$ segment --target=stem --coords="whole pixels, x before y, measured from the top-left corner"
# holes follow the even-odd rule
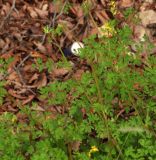
[[[98,32],[99,32],[98,26],[97,25],[91,13],[89,11],[89,15],[91,19],[91,20],[93,23]]]
[[[61,49],[61,48],[56,42],[55,39],[53,37],[53,39],[55,42],[52,42],[52,44],[53,44],[58,48],[62,55],[63,57],[63,59],[66,63],[67,61],[67,60],[62,50]]]
[[[67,144],[68,154],[68,158],[69,160],[73,160],[72,155],[72,151],[70,143]]]
[[[98,115],[102,115],[102,116],[104,120],[105,126],[107,129],[108,135],[108,139],[111,140],[112,143],[118,151],[120,156],[122,156],[123,155],[121,150],[118,144],[117,143],[117,142],[112,135],[111,131],[110,131],[108,123],[107,124],[108,119],[106,114],[103,110],[101,114]],[[104,104],[104,102],[102,96],[101,90],[100,90],[98,78],[96,74],[95,69],[92,62],[88,63],[90,64],[92,71],[93,75],[96,85],[98,92],[98,96],[99,102],[100,104]]]
[[[100,105],[101,104],[103,104],[103,100],[101,91],[99,85],[98,77],[97,76],[93,65],[91,61],[89,64],[90,64],[92,71],[93,76],[96,86],[98,93],[98,97]]]

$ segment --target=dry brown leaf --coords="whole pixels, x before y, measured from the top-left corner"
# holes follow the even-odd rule
[[[46,43],[45,45],[46,51],[47,49],[47,54],[50,55],[52,54],[53,50],[52,45],[50,43]]]
[[[55,1],[57,2],[49,3],[49,12],[52,13],[59,13],[61,11],[61,7],[62,7],[61,1]]]
[[[97,17],[100,19],[101,23],[105,23],[107,21],[105,17],[104,17],[98,12],[96,12]]]
[[[18,94],[17,93],[15,90],[11,89],[9,89],[8,92],[10,95],[16,98],[21,99],[26,99],[26,97],[24,96],[22,96]]]
[[[48,11],[41,10],[37,8],[35,8],[36,13],[38,14],[40,18],[46,18],[48,15]]]
[[[46,53],[47,52],[46,48],[42,45],[42,43],[34,41],[33,43],[37,46],[38,50],[42,53]]]
[[[145,39],[144,38],[145,33],[146,35],[146,31],[145,27],[144,27],[140,25],[135,25],[134,27],[134,31],[135,39],[140,41],[144,41]]]
[[[16,82],[20,82],[19,76],[18,75],[16,71],[14,71],[8,75],[7,80],[11,81],[15,81],[16,79]]]
[[[2,39],[0,39],[0,48],[3,48],[5,45],[5,41]]]
[[[30,79],[29,79],[28,83],[32,83],[33,81],[38,79],[39,75],[40,74],[36,73],[35,74],[34,73]]]
[[[121,0],[120,5],[121,9],[122,8],[132,7],[134,3],[134,0]]]
[[[35,96],[36,95],[29,95],[27,99],[22,101],[22,105],[24,105],[32,101]]]
[[[2,16],[6,15],[9,11],[10,11],[11,7],[9,3],[6,3],[6,4],[2,6],[1,13]]]
[[[18,89],[16,90],[21,89],[22,85],[22,84],[16,81],[13,81],[7,80],[6,85],[14,85],[14,89]]]
[[[18,94],[22,94],[26,93],[28,89],[26,88],[22,88],[18,86],[20,85],[14,86],[15,90],[16,88],[19,89]]]
[[[5,37],[5,44],[2,48],[2,51],[0,52],[4,53],[8,51],[6,50],[9,50],[10,46],[9,46],[11,43],[10,39],[7,37]]]
[[[32,110],[44,112],[46,110],[44,108],[39,105],[31,107]]]
[[[77,16],[79,24],[83,25],[84,24],[84,20],[83,16],[84,18],[84,13],[81,6],[79,4],[75,4],[72,8],[71,6],[71,9],[70,9],[73,14]]]
[[[69,73],[69,69],[63,68],[59,68],[57,69],[58,68],[54,69],[52,73],[54,77],[62,77],[68,74]]]
[[[67,38],[71,41],[73,41],[74,38],[75,40],[74,34],[74,30],[77,28],[75,28],[73,23],[71,21],[70,23],[70,18],[68,22],[68,20],[61,20],[60,19],[59,24],[63,25],[63,31]]]
[[[13,107],[12,105],[8,105],[7,108],[7,110],[13,112],[17,112],[18,110],[18,109]]]
[[[21,42],[23,38],[21,34],[22,33],[13,32],[12,35],[20,42]]]
[[[106,1],[104,0],[100,0],[103,6],[106,7]]]
[[[110,19],[107,13],[103,10],[99,12],[102,17],[107,21],[110,20]]]
[[[12,15],[15,19],[18,18],[24,18],[25,16],[24,12],[23,14],[23,9],[22,12],[18,12],[14,11],[12,14]]]
[[[34,58],[41,58],[43,62],[46,62],[47,58],[46,56],[37,52],[31,52],[31,56]],[[35,63],[37,59],[34,59]],[[32,65],[32,64],[31,63],[31,65]],[[32,68],[32,67],[31,66],[31,68]]]
[[[147,11],[143,11],[139,13],[139,17],[141,20],[144,27],[145,27],[149,24],[156,23],[156,17],[155,19],[156,15],[156,12],[152,10],[145,10]]]
[[[7,59],[12,57],[13,56],[13,52],[11,51],[10,51],[6,53],[1,55],[0,58],[6,59],[7,61]]]
[[[34,11],[34,8],[28,6],[27,9],[27,10],[32,18],[38,18],[38,14]]]
[[[93,28],[89,31],[89,35],[95,35],[99,33],[97,32],[99,32],[97,28]]]
[[[43,11],[47,11],[48,9],[48,4],[47,3],[43,5],[42,8]]]
[[[33,85],[35,86],[39,89],[40,88],[46,86],[47,82],[47,78],[45,73],[41,73],[41,75],[39,75],[39,80]]]
[[[78,70],[77,70],[73,76],[74,79],[79,80],[81,79],[82,75],[84,72],[84,70],[80,69]]]
[[[13,67],[17,65],[18,64],[19,64],[21,58],[20,55],[16,54],[18,55],[14,55],[13,57],[13,61],[8,65],[8,70],[9,72],[13,70]]]
[[[70,144],[73,151],[78,151],[80,147],[81,143],[81,141],[73,141],[75,142],[71,142],[71,144]]]
[[[28,121],[28,115],[20,112],[19,111],[16,115],[19,122],[24,122],[24,123]]]

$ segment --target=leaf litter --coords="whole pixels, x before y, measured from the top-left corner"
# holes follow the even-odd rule
[[[69,59],[74,63],[72,71],[64,67],[60,68],[54,67],[49,74],[45,68],[40,72],[32,67],[36,63],[38,58],[42,59],[42,63],[46,63],[49,57],[55,63],[62,59],[62,55],[58,46],[62,47],[66,47],[75,41],[81,41],[85,38],[93,34],[97,34],[101,36],[105,35],[107,33],[102,33],[102,29],[107,22],[112,19],[116,19],[124,23],[128,23],[128,22],[123,20],[123,9],[126,8],[132,7],[136,8],[139,13],[141,20],[141,25],[136,25],[129,23],[129,27],[134,27],[134,39],[138,40],[142,39],[145,33],[147,33],[153,43],[156,43],[155,39],[156,35],[155,19],[150,16],[144,16],[149,14],[156,15],[154,1],[147,1],[142,4],[141,0],[136,1],[128,0],[120,0],[116,2],[117,11],[114,15],[110,12],[111,8],[109,1],[103,0],[98,1],[94,0],[90,1],[91,5],[87,5],[83,2],[76,0],[71,0],[69,5],[68,1],[63,0],[55,2],[53,1],[43,1],[37,0],[29,1],[23,0],[19,1],[15,0],[5,0],[1,2],[0,21],[0,59],[6,60],[13,56],[13,60],[7,67],[7,73],[3,74],[0,74],[0,80],[6,80],[6,84],[5,87],[8,93],[0,109],[1,114],[6,111],[16,113],[21,120],[26,119],[24,115],[20,115],[19,110],[20,110],[19,106],[28,104],[31,106],[33,101],[38,104],[36,108],[32,107],[32,110],[44,111],[48,110],[52,112],[52,117],[58,113],[64,113],[63,108],[65,107],[48,106],[47,102],[41,100],[38,89],[49,84],[58,78],[64,79],[65,80],[71,77],[79,80],[86,69],[86,62],[79,61],[79,59],[75,57]],[[55,27],[59,25],[63,25],[63,34],[54,38],[52,42],[49,42],[48,36],[43,31],[44,26]],[[73,145],[73,150],[77,150],[80,142],[75,142]],[[124,112],[122,107],[118,112],[118,116]],[[86,12],[88,8],[90,12]],[[120,101],[120,106],[122,105]]]

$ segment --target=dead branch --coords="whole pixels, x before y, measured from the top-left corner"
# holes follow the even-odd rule
[[[16,0],[13,0],[13,2],[10,10],[2,22],[0,26],[0,28],[1,30],[3,26],[7,20],[10,16],[13,10],[17,11],[16,10],[15,5],[16,4]]]

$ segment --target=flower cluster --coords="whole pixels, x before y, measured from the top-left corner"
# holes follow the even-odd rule
[[[96,146],[92,146],[89,152],[88,151],[88,156],[91,157],[91,154],[95,152],[98,152],[99,151],[97,147]]]
[[[115,15],[117,14],[117,9],[116,2],[113,0],[110,2],[110,10],[114,16]]]
[[[116,31],[114,27],[108,22],[106,22],[106,23],[97,29],[99,30],[98,37],[104,37],[102,36],[108,37],[112,37],[115,33],[116,35]]]

